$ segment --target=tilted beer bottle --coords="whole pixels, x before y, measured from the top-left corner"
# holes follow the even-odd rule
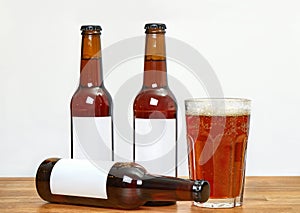
[[[89,25],[81,27],[82,35],[81,60],[80,69],[80,81],[79,86],[72,98],[71,103],[71,158],[89,158],[95,160],[113,160],[113,146],[112,103],[112,99],[104,85],[103,77],[100,34],[102,30],[100,26]]]
[[[146,32],[146,39],[144,65],[144,76],[142,89],[136,97],[133,104],[134,124],[134,134],[133,155],[134,161],[140,164],[146,168],[152,173],[161,174],[171,176],[177,176],[177,105],[175,97],[168,86],[167,73],[165,39],[165,34],[166,24],[151,23],[145,25]],[[149,205],[170,205],[170,202],[156,202],[154,203],[146,203]]]
[[[163,200],[170,201],[188,201],[205,202],[209,199],[210,187],[207,181],[201,180],[188,180],[171,177],[152,175],[148,173],[143,167],[135,163],[106,161],[94,163],[86,159],[66,159],[50,158],[41,163],[37,171],[36,178],[36,189],[41,198],[47,201],[59,203],[85,205],[104,207],[127,209],[135,209],[142,205],[147,201]]]

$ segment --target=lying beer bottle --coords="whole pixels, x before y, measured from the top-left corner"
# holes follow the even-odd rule
[[[116,162],[111,161],[93,162],[86,159],[69,159],[49,158],[42,162],[37,171],[36,178],[36,189],[41,198],[46,201],[58,203],[104,207],[124,209],[135,209],[149,201],[187,201],[206,202],[209,197],[210,189],[209,182],[202,180],[189,180],[171,177],[154,175],[149,174],[143,167],[136,163]]]
[[[77,90],[73,95],[70,106],[71,110],[71,158],[88,158],[96,160],[113,160],[113,146],[112,103],[112,99],[109,93],[104,86],[102,65],[101,46],[100,33],[101,35],[101,27],[97,25],[87,25],[81,27],[82,35],[81,60],[80,69],[80,82]]]
[[[172,176],[177,177],[177,103],[175,97],[168,86],[167,73],[165,39],[166,25],[158,23],[150,23],[145,25],[146,41],[145,47],[144,70],[144,76],[142,89],[136,97],[133,106],[134,121],[133,148],[133,160],[148,169],[150,173]],[[149,202],[145,205],[157,206],[164,205],[172,205],[176,202],[156,202]]]

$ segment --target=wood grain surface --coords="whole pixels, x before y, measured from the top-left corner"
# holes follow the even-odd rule
[[[191,202],[177,202],[177,205],[164,207],[146,207],[144,206],[136,210],[124,211],[126,210],[89,207],[82,206],[55,204],[48,203],[40,199],[35,189],[34,178],[0,178],[0,213],[29,213],[33,212],[44,213],[72,213],[95,212],[137,212],[141,213],[148,212],[185,212],[222,213],[255,213],[259,212],[268,213],[287,213],[291,212],[300,213],[300,176],[296,177],[246,177],[245,197],[243,206],[230,209],[206,209],[193,206]]]

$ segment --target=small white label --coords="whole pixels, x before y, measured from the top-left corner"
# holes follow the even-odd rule
[[[112,160],[112,120],[110,115],[106,117],[72,117],[73,127],[73,158],[80,159],[87,159],[107,161]]]
[[[107,195],[106,186],[108,173],[115,162],[111,161],[95,162],[94,164],[87,160],[71,159],[60,159],[54,166],[51,173],[50,178],[50,189],[52,194],[63,195],[75,196],[95,198],[107,199]]]
[[[176,119],[145,119],[135,118],[135,162],[136,162],[144,166],[150,173],[157,174],[167,175],[171,176],[175,176],[176,156]]]

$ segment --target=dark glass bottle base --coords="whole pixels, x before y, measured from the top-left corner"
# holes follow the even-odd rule
[[[166,206],[175,205],[176,203],[176,201],[149,201],[145,203],[144,206]]]

